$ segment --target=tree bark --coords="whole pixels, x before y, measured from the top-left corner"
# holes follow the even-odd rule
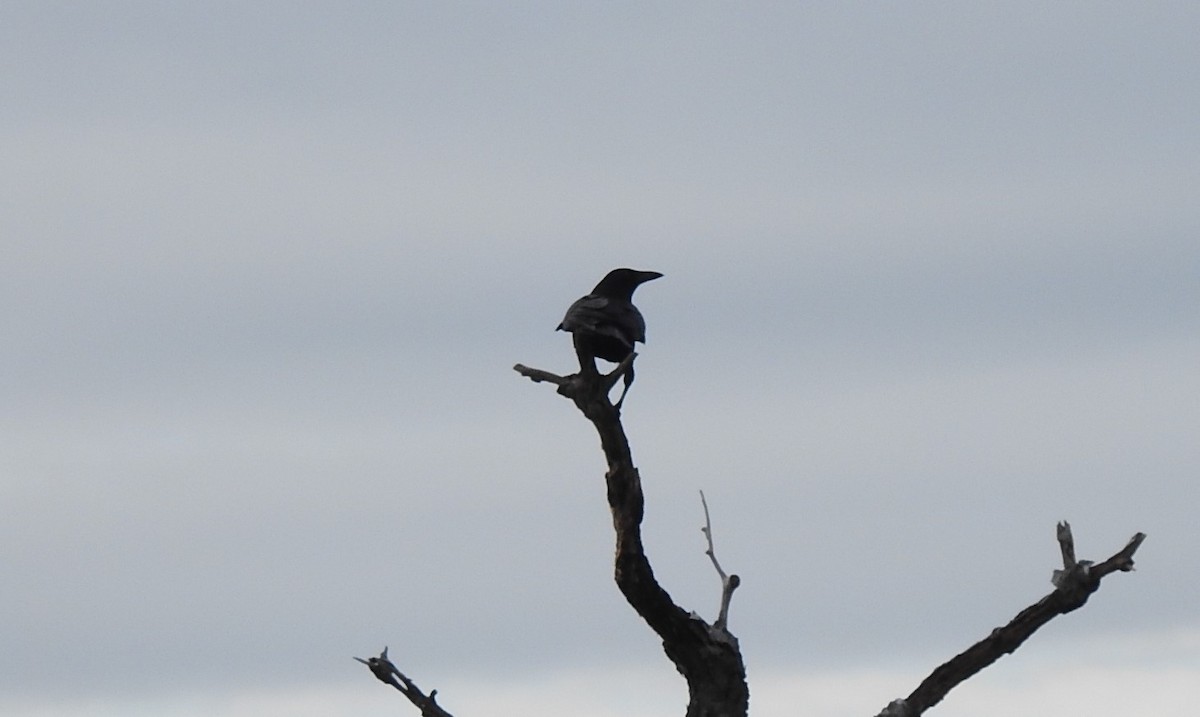
[[[688,684],[689,699],[686,717],[745,717],[748,712],[749,691],[739,644],[722,620],[713,625],[679,607],[658,583],[645,553],[640,530],[644,509],[644,498],[639,473],[633,462],[631,450],[620,420],[620,411],[608,400],[608,391],[633,361],[632,355],[610,374],[596,377],[580,374],[563,377],[518,365],[514,369],[535,381],[549,381],[558,385],[558,392],[572,400],[597,431],[608,466],[606,474],[607,496],[616,537],[615,582],[629,604],[662,640],[664,651]],[[738,581],[732,576],[734,588]]]

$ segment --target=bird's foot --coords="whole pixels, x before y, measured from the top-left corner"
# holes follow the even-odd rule
[[[609,373],[601,374],[593,364],[589,369],[585,364],[578,373],[561,376],[550,372],[517,364],[513,367],[517,372],[535,382],[548,382],[556,385],[558,393],[575,401],[581,408],[586,404],[606,404],[619,413],[633,377],[633,363],[636,353],[631,353]],[[610,401],[609,394],[615,385],[623,376],[625,380],[623,391],[615,404]]]
[[[633,362],[637,354],[632,351],[626,358],[621,361],[613,371],[604,375],[603,392],[606,397],[618,380],[624,377],[624,384],[622,392],[618,399],[612,406],[619,412],[629,389],[633,381],[634,373]]]

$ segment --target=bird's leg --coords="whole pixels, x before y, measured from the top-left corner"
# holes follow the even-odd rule
[[[579,334],[573,334],[573,343],[580,366],[580,372],[574,377],[585,392],[590,394],[598,392],[603,385],[602,377],[597,367],[595,358],[587,348],[582,345]]]
[[[581,368],[580,375],[593,380],[599,377],[599,372],[596,366],[594,357],[591,354],[581,343],[580,335],[577,332],[572,334],[573,343]]]
[[[622,405],[624,399],[634,379],[634,370],[632,356],[624,370],[623,390],[618,400],[614,405],[614,408],[619,411]],[[620,367],[613,372],[621,371]]]

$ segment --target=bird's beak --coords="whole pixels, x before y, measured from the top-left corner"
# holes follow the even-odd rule
[[[662,277],[663,273],[652,271],[641,271],[639,274],[639,284],[643,283]]]

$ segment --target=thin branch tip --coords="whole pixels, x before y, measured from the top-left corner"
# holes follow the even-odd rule
[[[536,383],[547,382],[561,386],[569,380],[572,376],[562,376],[540,369],[529,367],[517,362],[512,368],[518,373]]]
[[[712,530],[710,513],[704,492],[701,489],[700,494],[704,513],[705,523],[701,530],[705,537],[707,545],[705,553],[710,559],[721,581],[722,588],[720,605],[717,619],[713,627],[727,634],[728,615],[732,594],[740,584],[740,578],[736,575],[729,575],[724,571],[716,557]]]

